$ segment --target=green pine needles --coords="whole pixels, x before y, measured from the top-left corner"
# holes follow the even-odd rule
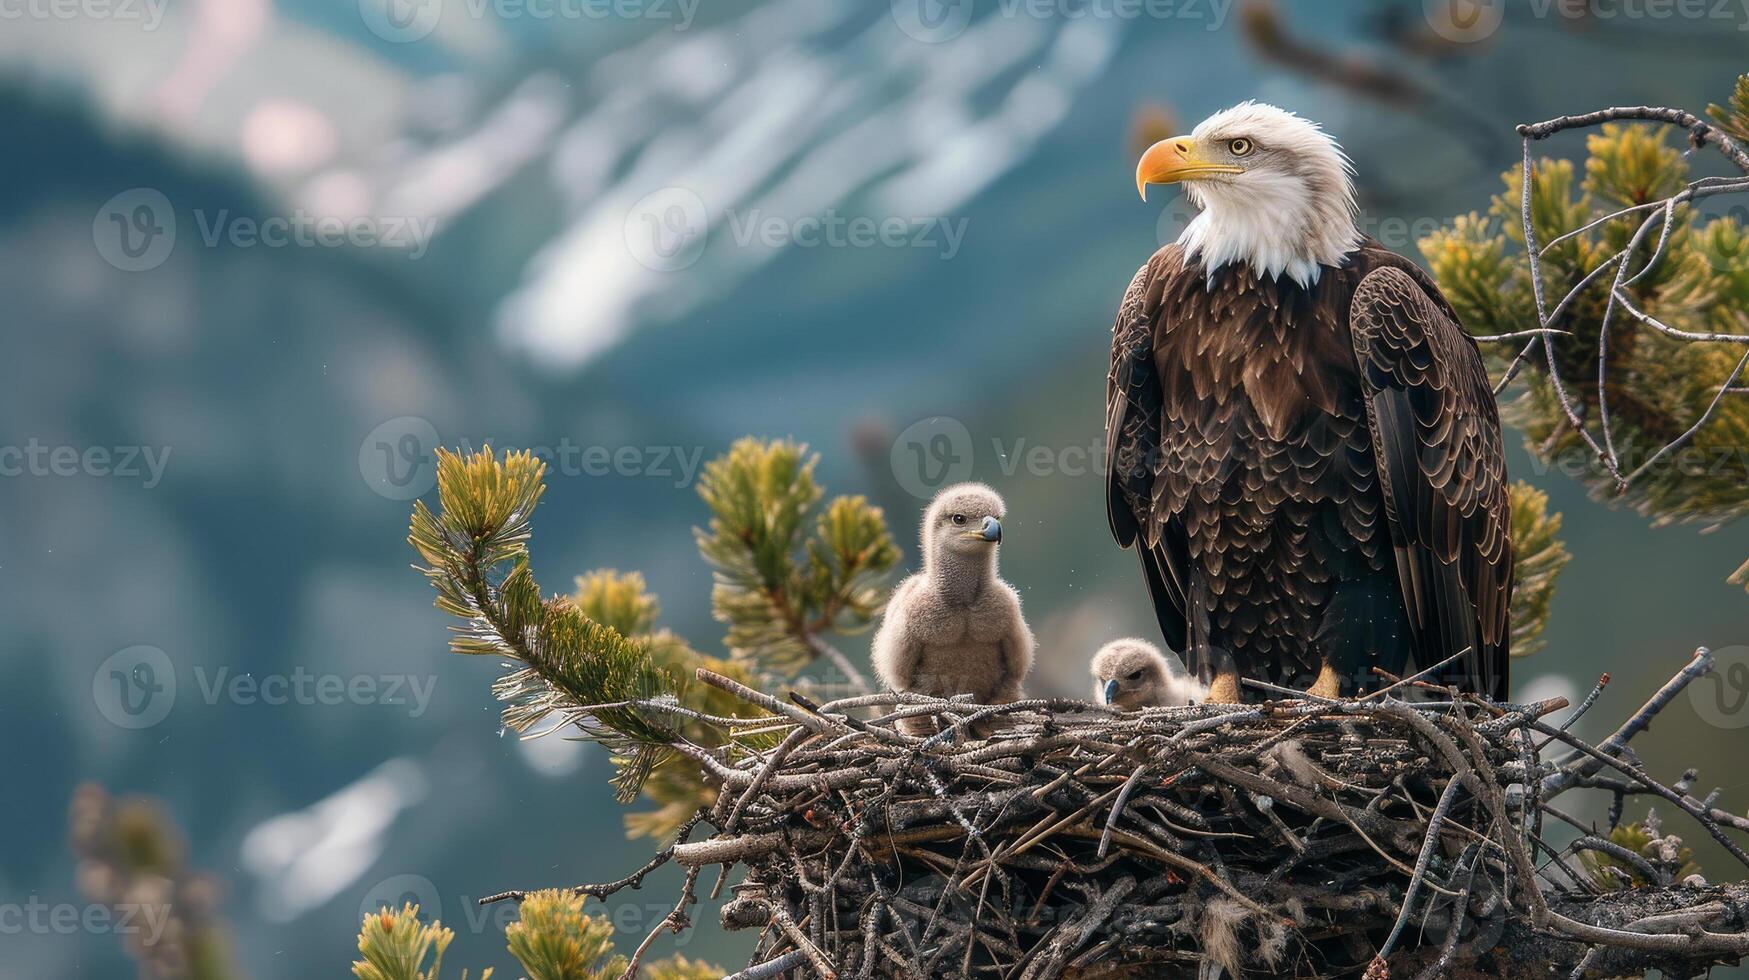
[[[509,951],[528,972],[529,980],[591,980],[620,976],[630,966],[626,958],[617,954],[613,944],[614,928],[609,920],[586,915],[583,911],[584,896],[556,890],[545,890],[528,894],[520,904],[518,922],[507,927],[505,934]]]
[[[1511,534],[1514,545],[1514,577],[1510,616],[1512,635],[1511,651],[1514,657],[1526,657],[1541,650],[1544,645],[1541,635],[1548,623],[1557,577],[1572,558],[1559,536],[1562,520],[1560,512],[1549,514],[1547,494],[1523,481],[1516,481],[1509,486]]]
[[[658,808],[626,815],[628,837],[671,835],[717,796],[695,759],[675,752],[676,745],[719,751],[770,749],[773,735],[728,732],[733,720],[763,718],[763,710],[693,678],[701,667],[751,687],[772,686],[766,670],[790,676],[822,655],[842,659],[823,637],[867,628],[885,602],[882,580],[900,559],[880,511],[859,497],[838,497],[821,507],[824,492],[812,478],[817,458],[796,442],[745,439],[705,469],[699,490],[712,512],[709,529],[695,532],[700,550],[717,571],[712,606],[726,624],[731,658],[708,657],[659,624],[660,605],[640,574],[601,569],[577,577],[572,595],[544,597],[530,567],[530,517],[544,492],[544,465],[528,452],[438,453],[438,508],[415,503],[408,535],[442,610],[460,619],[450,645],[454,653],[507,659],[517,665],[494,684],[506,727],[528,737],[567,730],[606,746],[617,768],[612,782],[621,803],[645,795]],[[532,980],[593,980],[626,974],[630,963],[613,949],[611,923],[583,913],[584,896],[568,891],[532,892],[521,900],[519,922],[507,929],[508,948]],[[353,968],[360,980],[436,980],[451,931],[418,921],[415,906],[366,916],[358,944],[364,959]],[[712,965],[675,957],[640,968],[654,980],[694,980],[722,975]]]
[[[792,674],[825,655],[854,682],[860,674],[820,638],[824,632],[853,633],[867,628],[881,612],[885,598],[881,583],[901,557],[887,530],[882,512],[859,496],[840,496],[819,510],[823,492],[812,475],[819,457],[809,455],[804,444],[746,438],[735,443],[728,454],[705,465],[698,490],[714,514],[708,528],[695,531],[701,555],[716,569],[712,598],[715,616],[729,627],[725,642],[735,659]]]
[[[624,804],[643,794],[659,808],[626,816],[630,836],[670,834],[715,796],[695,761],[672,751],[678,742],[716,751],[732,741],[721,719],[758,718],[762,711],[693,678],[701,667],[755,688],[766,686],[765,671],[789,676],[825,655],[854,683],[867,683],[825,637],[864,630],[877,618],[886,598],[882,581],[900,559],[881,512],[859,496],[836,497],[822,507],[824,492],[812,475],[819,458],[794,441],[743,439],[703,470],[699,491],[714,516],[695,534],[701,552],[716,570],[713,604],[716,617],[728,624],[729,659],[706,656],[657,623],[661,608],[640,574],[601,569],[578,577],[573,595],[543,598],[529,563],[530,518],[544,490],[544,464],[527,452],[438,453],[438,509],[415,503],[408,539],[425,563],[420,568],[437,590],[437,607],[461,620],[450,645],[455,653],[503,658],[519,665],[494,683],[506,727],[526,736],[569,731],[606,746],[614,761],[616,798]],[[768,748],[768,737],[750,734],[738,740],[746,749]]]
[[[505,928],[507,949],[526,973],[527,980],[618,980],[632,968],[629,960],[615,949],[613,924],[609,918],[584,913],[585,897],[563,890],[545,890],[528,893],[520,904],[518,921]],[[453,932],[437,921],[421,922],[418,905],[406,904],[398,911],[385,907],[364,917],[357,945],[363,959],[352,963],[357,980],[441,980],[442,956],[453,939]],[[651,980],[700,980],[722,977],[723,971],[706,963],[675,956],[642,965],[638,974]],[[485,969],[478,980],[490,980],[494,971]],[[460,980],[468,980],[465,969]]]
[[[364,917],[357,945],[363,960],[353,962],[352,971],[357,980],[440,980],[442,958],[454,935],[452,930],[442,927],[440,923],[424,923],[418,919],[418,905],[406,904],[397,912],[386,907]],[[481,973],[480,980],[490,980],[492,970]],[[428,958],[432,961],[429,968],[424,967]]]
[[[527,549],[531,514],[544,490],[544,464],[525,451],[508,453],[500,461],[489,447],[465,456],[438,449],[439,513],[416,501],[408,539],[427,564],[420,569],[438,590],[437,607],[463,620],[450,644],[455,653],[509,658],[524,665],[499,679],[493,691],[506,704],[502,721],[513,731],[525,734],[555,714],[610,750],[617,766],[614,783],[620,802],[629,802],[665,755],[676,734],[641,706],[673,695],[677,682],[655,664],[648,651],[610,626],[590,619],[569,597],[543,598],[529,566]]]

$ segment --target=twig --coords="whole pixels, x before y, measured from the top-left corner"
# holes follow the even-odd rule
[[[1520,125],[1516,131],[1528,141],[1544,139],[1564,130],[1594,126],[1607,122],[1627,119],[1663,122],[1679,126],[1689,131],[1691,140],[1697,145],[1711,144],[1741,170],[1749,174],[1749,156],[1730,137],[1708,122],[1682,110],[1660,107],[1638,106],[1609,108],[1579,115],[1565,115],[1539,123]]]

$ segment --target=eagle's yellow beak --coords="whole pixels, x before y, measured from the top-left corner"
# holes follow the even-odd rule
[[[1235,165],[1210,162],[1202,157],[1200,143],[1191,136],[1179,136],[1160,141],[1149,148],[1139,160],[1136,173],[1137,190],[1145,202],[1147,184],[1167,184],[1217,173],[1231,174],[1242,173],[1244,168]]]

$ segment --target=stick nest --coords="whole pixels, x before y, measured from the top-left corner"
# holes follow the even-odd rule
[[[817,705],[796,694],[790,704],[701,671],[702,678],[779,714],[762,725],[782,742],[736,759],[694,756],[723,789],[715,807],[699,815],[719,833],[663,852],[689,869],[688,889],[705,866],[745,871],[722,915],[725,926],[762,930],[747,976],[1012,977],[1230,976],[1549,976],[1552,966],[1579,976],[1658,965],[1681,976],[1749,952],[1749,898],[1740,886],[1709,888],[1694,875],[1679,881],[1681,842],[1651,822],[1652,859],[1593,834],[1556,850],[1542,836],[1552,797],[1582,785],[1628,795],[1661,795],[1742,856],[1720,825],[1749,825],[1687,795],[1691,775],[1671,789],[1643,775],[1624,747],[1645,721],[1630,721],[1602,751],[1541,720],[1566,700],[1508,706],[1412,684],[1384,696],[1337,701],[1298,697],[1252,705],[1215,705],[1120,714],[1076,701],[1036,701],[993,707],[886,693]],[[895,721],[930,714],[942,730],[929,738],[900,733]],[[1686,682],[1684,672],[1641,712],[1649,719]],[[1400,699],[1419,686],[1422,700]]]

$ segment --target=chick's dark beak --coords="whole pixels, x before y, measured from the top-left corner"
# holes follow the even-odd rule
[[[1103,694],[1104,703],[1109,705],[1115,703],[1115,698],[1118,692],[1120,682],[1116,679],[1111,679],[1106,682],[1104,687]]]
[[[1000,522],[995,517],[985,516],[983,520],[980,532],[982,539],[994,543],[999,543],[1002,538],[1002,530]]]

